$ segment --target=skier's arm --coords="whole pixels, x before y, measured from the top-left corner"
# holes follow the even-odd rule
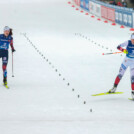
[[[13,44],[13,38],[10,43],[10,44],[12,51],[12,52],[16,52],[15,51]]]
[[[127,50],[122,47],[127,47],[128,43],[128,41],[127,41],[123,43],[118,46],[117,49],[123,52],[125,51],[123,50]]]

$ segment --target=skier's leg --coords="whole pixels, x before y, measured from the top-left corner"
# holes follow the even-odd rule
[[[131,81],[131,85],[133,92],[134,90],[134,67],[130,67],[130,71]]]
[[[131,83],[132,93],[132,97],[134,100],[134,67],[133,63],[130,67],[130,71]]]
[[[116,78],[114,84],[115,87],[117,87],[125,72],[127,68],[122,64],[120,68],[119,73]],[[124,67],[123,68],[123,66],[124,66]]]
[[[2,60],[3,65],[2,63],[3,74],[3,80],[4,84],[7,84],[7,69],[8,57],[3,57]]]
[[[127,69],[129,65],[129,62],[127,58],[126,57],[121,65],[119,72],[119,73],[116,78],[114,84],[115,87],[117,87],[124,74]]]
[[[3,64],[2,66],[3,72],[3,82],[7,81],[7,72],[6,67],[7,69],[7,64]]]
[[[119,72],[119,73],[116,78],[114,84],[113,88],[110,90],[108,91],[111,92],[115,92],[119,83],[123,76],[128,67],[128,62],[126,58],[125,59],[121,65]]]

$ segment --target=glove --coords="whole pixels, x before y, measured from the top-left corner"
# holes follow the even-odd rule
[[[15,52],[17,50],[13,49],[12,48],[12,52]]]
[[[128,54],[128,52],[125,48],[123,51],[123,53]]]

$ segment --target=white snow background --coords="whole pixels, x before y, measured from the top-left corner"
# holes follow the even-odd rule
[[[129,28],[121,29],[119,25],[112,26],[110,22],[107,24],[102,21],[98,21],[96,17],[91,19],[91,15],[86,16],[85,13],[81,13],[69,5],[67,0],[32,0],[28,1],[24,0],[6,0],[4,1],[0,1],[0,30],[3,34],[3,27],[7,25],[14,29],[14,46],[16,50],[14,54],[14,78],[12,78],[12,58],[10,50],[9,51],[8,77],[9,91],[2,86],[2,68],[0,71],[0,79],[1,83],[0,90],[0,134],[122,134],[133,133],[134,119],[134,103],[127,99],[131,96],[131,90],[129,69],[128,69],[119,85],[118,90],[125,93],[121,95],[114,95],[95,97],[90,96],[97,93],[106,92],[113,86],[114,80],[118,73],[121,64],[125,55],[117,54],[115,55],[103,56],[102,53],[106,53],[118,51],[116,48],[119,44],[131,38]]]

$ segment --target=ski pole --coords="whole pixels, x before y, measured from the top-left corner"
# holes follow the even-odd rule
[[[108,55],[113,54],[124,53],[122,52],[114,52],[112,53],[102,53],[102,55]]]
[[[14,77],[14,69],[13,66],[14,68],[13,63],[13,51],[12,53],[12,77]]]

